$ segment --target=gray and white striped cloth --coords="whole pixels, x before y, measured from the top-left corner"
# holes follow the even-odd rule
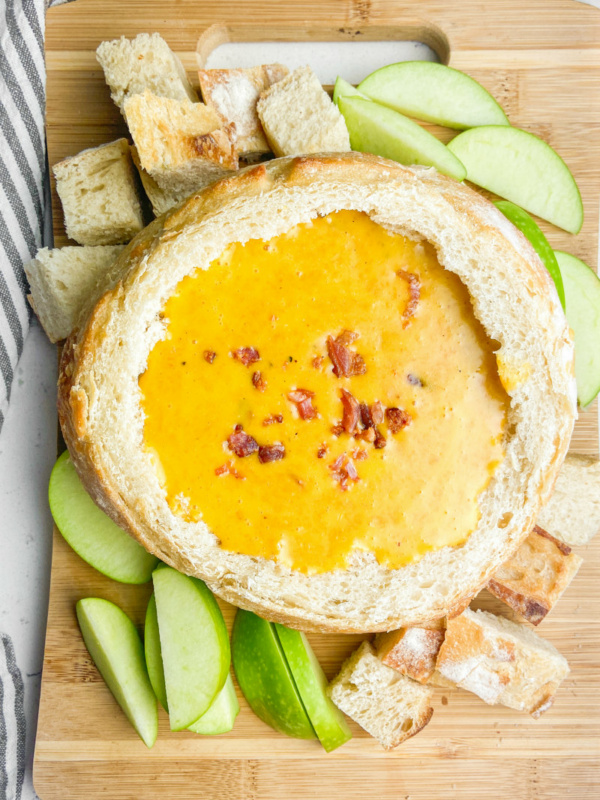
[[[46,224],[49,199],[44,123],[45,111],[44,23],[46,7],[65,0],[0,0],[0,432],[4,421],[15,371],[29,326],[29,308],[26,300],[27,286],[22,264],[34,256],[50,227]]]
[[[24,704],[24,686],[21,673],[17,665],[13,646],[9,636],[1,634],[0,639],[0,800],[19,800],[25,775],[25,766],[26,722]]]
[[[0,0],[0,432],[4,421],[16,368],[29,327],[29,309],[26,299],[27,285],[22,263],[32,258],[42,243],[51,244],[50,206],[45,139],[45,88],[44,25],[46,8],[66,0]],[[26,723],[23,681],[10,637],[0,633],[0,800],[20,800],[26,768]]]

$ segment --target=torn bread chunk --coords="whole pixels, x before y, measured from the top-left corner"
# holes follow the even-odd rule
[[[262,93],[257,105],[258,114],[269,143],[276,156],[294,155],[325,152],[345,152],[350,150],[349,134],[343,117],[321,85],[316,75],[306,66],[297,69]]]
[[[235,123],[236,128],[238,153],[244,157],[256,153],[267,153],[270,149],[257,113],[257,102],[261,93],[288,75],[288,68],[280,64],[258,66],[246,69],[202,69],[198,71],[199,81],[203,100],[210,107],[217,111],[225,124]]]
[[[408,627],[380,634],[376,637],[374,645],[378,656],[385,665],[420,683],[427,683],[433,674],[436,664],[437,657],[445,636],[445,625],[443,620],[433,621],[430,626]]]
[[[235,125],[224,126],[217,112],[201,103],[194,104],[157,96],[146,92],[128,98],[124,104],[124,113],[139,156],[140,165],[154,180],[162,191],[171,196],[185,197],[239,168],[235,140]]]
[[[581,558],[572,552],[570,547],[556,539],[537,525],[515,554],[499,568],[486,587],[491,593],[510,607],[524,619],[534,625],[538,625],[551,610],[575,576],[582,562]]]
[[[560,469],[553,492],[549,500],[542,508],[537,519],[537,524],[557,539],[571,546],[583,545],[590,541],[600,529],[600,461],[596,458],[582,455],[568,454]]]
[[[145,192],[152,206],[153,213],[157,217],[168,211],[184,199],[188,195],[175,193],[170,194],[162,189],[157,183],[141,165],[139,155],[136,147],[132,144],[131,151],[132,159],[137,169]]]
[[[155,95],[183,101],[197,102],[198,98],[187,77],[181,61],[171,50],[165,40],[157,33],[140,33],[132,41],[125,38],[102,42],[96,50],[96,57],[104,71],[106,81],[111,91],[111,98],[122,111],[124,102],[129,97],[147,90]]]
[[[35,258],[24,266],[25,272],[29,281],[31,294],[27,297],[31,305],[50,340],[56,342],[65,339],[73,330],[82,311],[88,307],[88,303],[95,294],[96,287],[102,280],[124,247],[116,246],[70,246],[54,249],[44,248],[38,251]]]
[[[335,704],[382,744],[385,749],[392,749],[417,733],[429,722],[433,713],[431,705],[433,690],[415,682],[384,665],[377,657],[371,644],[365,641],[344,663],[339,674],[329,685],[328,693]]]
[[[139,192],[138,176],[131,159],[128,142],[124,138],[101,146],[85,150],[54,165],[53,172],[56,179],[56,188],[63,207],[65,226],[68,237],[82,245],[108,245],[126,243],[144,227],[144,223]]]
[[[467,609],[462,615],[448,621],[445,639],[437,659],[437,672],[432,681],[432,685],[446,685],[448,681],[475,694],[490,705],[501,704],[514,709],[527,712],[537,718],[550,707],[557,689],[569,672],[568,662],[553,646],[524,625],[513,622],[485,611]],[[440,684],[438,674],[444,681]]]

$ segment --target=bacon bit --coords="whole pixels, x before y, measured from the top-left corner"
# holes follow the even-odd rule
[[[365,429],[374,428],[374,422],[372,416],[371,411],[369,407],[366,403],[361,403],[360,405],[361,423]]]
[[[402,409],[394,407],[386,408],[385,415],[387,422],[389,431],[394,435],[410,424],[412,420],[411,415]]]
[[[285,455],[285,446],[281,443],[277,442],[272,445],[264,446],[259,447],[258,454],[259,461],[262,463],[269,463],[283,459]]]
[[[403,318],[403,328],[406,328],[410,323],[411,318],[413,317],[419,302],[420,296],[421,282],[418,276],[413,273],[410,273],[404,270],[398,270],[396,274],[408,283],[409,287],[409,299],[402,316]]]
[[[239,424],[235,426],[234,433],[228,437],[227,442],[230,450],[237,456],[241,458],[247,457],[259,449],[258,443],[254,438],[243,431],[243,426]]]
[[[255,371],[252,376],[252,384],[258,391],[263,392],[267,389],[267,382],[260,371]]]
[[[283,423],[283,415],[278,414],[276,415],[271,415],[263,420],[263,426],[268,426],[274,424],[279,424]]]
[[[259,352],[253,347],[243,347],[245,348],[240,348],[232,352],[233,359],[240,361],[243,365],[247,367],[260,360]]]
[[[322,444],[319,448],[317,452],[317,458],[321,459],[324,458],[328,451],[328,448],[326,444]]]
[[[320,369],[322,365],[324,360],[324,356],[317,356],[312,359],[312,366],[316,369]]]
[[[215,475],[220,476],[229,475],[233,475],[236,479],[245,480],[245,478],[242,474],[237,471],[232,461],[230,461],[225,464],[215,469]]]
[[[360,479],[353,463],[346,453],[342,453],[329,467],[333,474],[332,476],[335,481],[339,482],[341,490],[346,491],[348,488],[348,482],[352,481],[356,482]]]
[[[367,370],[363,357],[359,354],[349,349],[348,345],[357,339],[359,335],[354,332],[345,330],[338,335],[335,341],[330,335],[327,339],[327,348],[329,357],[333,364],[333,373],[338,377],[351,377],[357,375],[365,374]]]
[[[331,432],[337,437],[338,437],[344,432],[344,428],[342,424],[339,424],[332,426]]]
[[[371,417],[375,426],[383,423],[384,419],[384,411],[383,406],[379,400],[374,403],[370,405],[370,411]]]
[[[368,458],[368,455],[367,451],[359,448],[358,449],[353,450],[351,455],[354,460],[359,461],[364,460]]]
[[[375,441],[376,436],[376,432],[374,427],[369,427],[360,432],[355,435],[355,439],[359,439],[371,443]]]
[[[314,419],[317,415],[317,410],[312,404],[312,398],[315,396],[313,392],[303,389],[297,389],[287,394],[287,399],[294,404],[295,404],[299,415],[301,419],[306,420]]]
[[[359,338],[359,334],[355,332],[344,329],[336,338],[336,342],[340,344],[346,348]]]
[[[216,352],[208,350],[204,350],[203,356],[206,362],[210,364],[214,362],[216,356]]]
[[[379,429],[375,428],[375,432],[374,447],[377,449],[381,449],[385,448],[387,444],[387,440],[379,430]]]
[[[357,428],[361,414],[361,406],[357,399],[348,391],[345,389],[341,389],[341,398],[343,409],[342,427],[347,433],[351,434],[355,432]]]
[[[417,376],[414,375],[409,373],[407,376],[407,380],[411,385],[423,387],[424,385],[423,381]]]

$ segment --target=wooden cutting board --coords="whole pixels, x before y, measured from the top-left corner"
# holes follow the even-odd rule
[[[101,596],[116,602],[141,625],[150,588],[125,586],[109,581],[82,562],[55,532],[50,600],[34,777],[41,800],[196,798],[207,800],[298,800],[308,798],[374,798],[378,800],[462,800],[596,798],[600,793],[600,631],[598,604],[600,597],[600,539],[577,551],[586,559],[575,581],[539,633],[554,643],[570,662],[572,672],[559,691],[554,708],[538,721],[502,707],[488,707],[468,692],[437,690],[433,720],[424,731],[390,754],[353,724],[354,740],[329,756],[315,743],[290,739],[271,730],[254,716],[244,702],[233,733],[215,738],[169,732],[167,716],[161,711],[159,739],[148,752],[118,708],[90,660],[76,626],[74,605],[83,596]],[[126,133],[94,57],[95,47],[104,39],[158,30],[181,56],[195,84],[194,51],[198,35],[213,23],[226,23],[231,40],[280,40],[284,41],[418,39],[432,46],[443,61],[465,70],[491,90],[505,108],[512,123],[543,136],[567,160],[582,191],[587,220],[576,238],[543,224],[552,246],[569,251],[592,264],[597,263],[600,179],[600,11],[569,0],[426,2],[325,0],[300,2],[183,0],[80,0],[49,10],[46,45],[48,76],[47,134],[50,165],[87,147],[104,143]],[[310,640],[330,678],[362,637],[311,635]],[[579,420],[571,449],[598,455],[597,408]],[[60,207],[54,200],[56,245],[65,244]],[[484,592],[475,604],[504,614],[506,609]],[[234,610],[224,606],[230,624]]]

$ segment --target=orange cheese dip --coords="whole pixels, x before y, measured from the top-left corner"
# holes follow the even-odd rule
[[[163,311],[168,321],[168,336],[154,346],[139,382],[143,398],[145,445],[155,458],[171,509],[188,521],[204,520],[225,550],[272,559],[307,574],[344,568],[353,551],[371,551],[381,564],[397,569],[433,549],[464,543],[479,521],[478,499],[504,455],[502,445],[508,398],[500,382],[491,343],[473,313],[468,292],[457,276],[440,266],[433,247],[386,231],[361,212],[341,211],[296,227],[270,241],[255,240],[230,246],[207,270],[200,269],[182,281]]]

